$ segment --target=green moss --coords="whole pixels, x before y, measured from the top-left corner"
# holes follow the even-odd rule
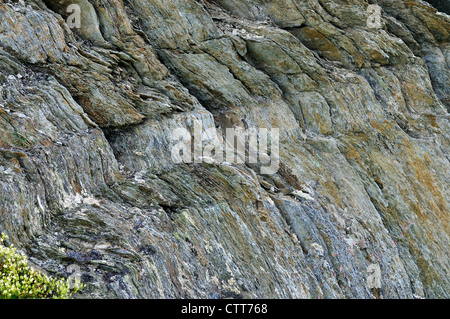
[[[178,231],[174,231],[173,236],[174,234],[174,236],[177,240],[182,241],[182,237],[180,235]]]
[[[187,233],[183,232],[180,230],[175,230],[173,233],[173,235],[177,240],[182,241],[192,241],[190,237]]]
[[[32,146],[32,142],[25,136],[21,133],[19,131],[13,123],[7,116],[6,113],[2,114],[3,113],[0,113],[0,117],[7,122],[10,127],[10,128],[0,123],[0,128],[6,132],[1,132],[3,133],[3,137],[16,147],[23,148],[28,148]]]
[[[379,83],[385,90],[389,91],[389,89],[387,85],[381,76],[378,76]]]
[[[41,299],[45,298],[62,299],[69,299],[70,296],[84,287],[81,283],[77,283],[76,287],[71,288],[68,280],[62,279],[58,280],[45,275],[33,269],[29,266],[26,257],[18,253],[12,246],[8,247],[3,246],[3,242],[6,238],[5,234],[1,234],[0,241],[0,299]]]
[[[20,133],[16,131],[17,132],[12,132],[11,135],[13,137],[13,141],[14,145],[19,146],[17,147],[27,148],[31,146],[32,144],[27,138]]]

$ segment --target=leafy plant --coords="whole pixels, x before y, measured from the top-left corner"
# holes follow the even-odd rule
[[[62,299],[69,299],[69,297],[84,287],[80,282],[76,283],[75,287],[71,287],[68,279],[55,279],[39,272],[28,266],[27,258],[23,255],[17,252],[17,249],[12,246],[7,247],[2,244],[7,237],[2,233],[0,239],[0,299],[41,299],[45,298]]]

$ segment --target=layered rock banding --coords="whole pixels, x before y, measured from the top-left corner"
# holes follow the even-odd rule
[[[287,1],[234,0],[198,1],[126,0],[16,1],[0,0],[0,228],[37,268],[57,277],[69,277],[75,264],[86,287],[79,296],[91,298],[449,298],[449,144],[450,70],[450,17],[419,0],[327,0]],[[276,174],[263,175],[255,165],[209,162],[177,164],[171,161],[172,134],[177,127],[192,131],[195,123],[202,122],[203,130],[214,129],[221,133],[231,127],[280,129],[280,167]],[[81,28],[69,28],[66,7],[73,3],[81,7]],[[370,24],[374,4],[380,8],[379,27]]]

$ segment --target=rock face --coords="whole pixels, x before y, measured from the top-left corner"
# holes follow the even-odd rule
[[[198,0],[44,0],[16,1],[0,0],[0,228],[37,268],[57,277],[80,276],[86,287],[79,296],[87,298],[450,298],[449,230],[450,168],[449,162],[450,54],[450,17],[419,0],[373,0],[325,0]],[[262,174],[257,165],[199,161],[177,165],[172,159],[173,131],[179,127],[191,132],[201,122],[204,134],[211,129],[224,133],[227,127],[280,129],[280,162],[277,174]],[[75,4],[81,9],[80,28],[70,28],[68,6]]]

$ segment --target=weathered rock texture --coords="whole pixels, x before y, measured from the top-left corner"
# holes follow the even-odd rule
[[[0,228],[30,259],[35,266],[55,276],[69,276],[68,265],[79,265],[86,288],[79,297],[119,298],[449,298],[449,227],[450,169],[449,161],[450,55],[450,18],[420,0],[215,0],[44,0],[16,1],[0,0]],[[192,130],[195,121],[202,121],[203,129],[232,127],[281,128],[280,170],[274,175],[261,175],[256,167],[218,163],[174,164],[171,159],[172,130],[182,127]],[[66,7],[71,4],[81,5],[81,29],[68,28]],[[381,268],[381,290],[373,289],[366,283],[374,264]],[[367,5],[381,5],[381,28],[371,28],[367,22],[372,13]],[[302,197],[292,194],[300,190],[308,194]]]

